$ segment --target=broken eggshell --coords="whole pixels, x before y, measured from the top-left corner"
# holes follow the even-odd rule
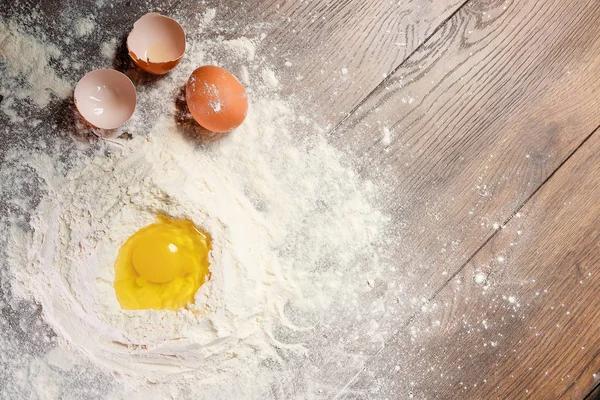
[[[184,54],[186,46],[186,40],[184,31],[180,24],[174,19],[155,13],[148,13],[135,22],[132,30],[129,34],[127,40],[127,46],[129,54],[133,61],[138,67],[147,72],[153,74],[164,74],[175,68],[181,60]]]
[[[96,127],[103,129],[115,129],[127,122],[134,112],[136,105],[136,90],[131,80],[125,75],[119,71],[107,69],[99,69],[87,73],[78,83],[74,91],[74,101],[78,111],[87,122]]]

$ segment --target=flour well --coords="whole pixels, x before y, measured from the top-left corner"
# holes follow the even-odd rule
[[[179,134],[172,122],[163,122],[147,137],[138,137],[110,156],[91,159],[87,165],[65,176],[52,176],[50,190],[53,195],[42,201],[32,221],[33,234],[25,247],[10,263],[27,267],[15,271],[19,287],[14,291],[31,294],[41,301],[49,322],[71,345],[85,352],[98,364],[108,369],[159,381],[174,375],[183,380],[189,374],[207,378],[222,369],[249,368],[266,357],[275,357],[269,324],[282,322],[276,314],[294,294],[294,288],[286,282],[293,279],[292,271],[286,271],[272,244],[273,239],[284,240],[287,229],[256,209],[244,192],[245,184],[222,156],[222,151],[240,151],[239,143],[233,135],[229,143],[218,143],[200,151]],[[193,221],[211,233],[213,244],[211,259],[212,279],[198,291],[194,305],[183,311],[122,311],[116,299],[113,287],[114,277],[113,265],[120,245],[137,230],[153,222],[159,214]],[[251,120],[242,131],[249,140],[258,140]],[[33,161],[29,164],[43,174],[47,164]],[[261,167],[249,160],[239,166],[249,169]],[[141,347],[133,354],[126,346]],[[17,233],[15,247],[24,238]],[[236,360],[224,365],[222,359]],[[254,115],[258,120],[265,115]],[[172,357],[178,357],[174,366]]]

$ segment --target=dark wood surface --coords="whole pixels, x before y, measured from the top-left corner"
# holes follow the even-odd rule
[[[593,391],[588,394],[585,398],[585,400],[596,400],[600,399],[600,385],[597,385]]]
[[[262,46],[278,70],[285,93],[309,100],[316,119],[331,127],[330,140],[358,160],[362,176],[387,185],[383,208],[392,218],[401,241],[388,244],[397,259],[395,268],[376,282],[363,301],[382,302],[385,312],[372,315],[383,335],[382,343],[362,349],[371,359],[359,369],[339,368],[324,362],[322,378],[328,385],[324,397],[365,399],[442,398],[530,398],[534,399],[585,398],[600,381],[600,248],[600,210],[597,205],[600,189],[600,5],[596,0],[515,0],[422,0],[216,1],[172,0],[122,5],[98,19],[112,36],[145,12],[157,8],[191,26],[206,8],[218,8],[216,21],[206,35],[249,36],[267,34]],[[7,4],[8,16],[38,3],[51,15],[59,6],[92,7],[94,2],[31,2]]]

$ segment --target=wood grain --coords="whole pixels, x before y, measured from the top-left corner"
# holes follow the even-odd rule
[[[512,399],[522,398],[543,399],[581,399],[600,382],[600,268],[600,211],[597,205],[600,189],[600,132],[596,132],[554,176],[527,203],[443,289],[417,318],[388,344],[387,349],[371,361],[367,371],[355,384],[374,391],[378,398],[405,398],[411,394],[416,398],[435,398]],[[411,365],[409,369],[395,372],[395,365]]]
[[[96,23],[103,28],[94,32],[92,45],[85,47],[82,42],[73,43],[73,47],[85,49],[86,67],[92,69],[97,62],[102,67],[99,52],[100,43],[116,36],[123,38],[133,21],[151,8],[164,11],[180,20],[186,29],[193,31],[211,8],[215,8],[217,15],[208,29],[203,32],[206,38],[221,36],[232,38],[244,36],[261,40],[260,54],[280,63],[275,65],[285,92],[294,95],[315,112],[315,118],[326,124],[336,124],[390,73],[447,18],[461,5],[464,0],[411,0],[399,2],[380,0],[365,2],[353,0],[323,2],[305,1],[210,1],[202,2],[186,1],[165,2],[163,8],[158,1],[145,5],[134,1],[133,6],[121,5],[97,18]],[[313,373],[317,381],[315,393],[327,394],[363,367],[355,362],[348,371],[331,368]],[[48,22],[67,18],[70,14],[64,11],[60,0],[43,5],[44,19],[49,24],[42,27],[51,40],[57,40],[65,26],[54,26]],[[319,356],[329,357],[328,366],[340,362],[341,357],[331,357],[331,337],[322,334],[314,343],[320,345],[315,365],[321,366]],[[86,1],[77,7],[70,3],[64,3],[82,15],[94,12],[95,0]],[[284,398],[296,392],[293,382],[284,382],[280,390]],[[54,114],[64,120],[64,114],[51,109],[40,117],[45,119]],[[22,15],[26,6],[18,7],[17,14]],[[57,104],[62,109],[71,110],[63,104]],[[289,367],[302,370],[302,365]],[[76,79],[80,76],[77,71],[72,78]],[[348,352],[344,347],[339,352]]]
[[[371,179],[390,182],[389,195],[383,199],[386,210],[394,216],[401,240],[390,248],[396,260],[395,270],[377,279],[377,288],[365,296],[365,302],[375,304],[383,298],[385,313],[372,315],[385,342],[412,313],[422,308],[439,289],[493,233],[496,225],[501,226],[600,122],[597,115],[600,66],[596,57],[600,36],[593,26],[600,14],[600,8],[593,2],[566,3],[557,0],[549,2],[522,1],[518,2],[473,1],[462,9],[364,103],[356,114],[344,121],[333,138],[338,144],[364,159],[363,176]],[[368,86],[355,79],[349,90],[336,86],[346,96],[341,103],[332,101],[331,74],[345,64],[339,58],[325,74],[305,74],[303,69],[324,65],[323,60],[304,60],[322,39],[326,49],[334,45],[322,38],[305,42],[295,38],[299,29],[285,30],[296,9],[267,13],[278,4],[250,5],[221,14],[215,25],[242,15],[258,16],[275,25],[264,45],[274,47],[273,58],[288,54],[292,64],[289,75],[283,74],[284,85],[289,92],[302,93],[303,87],[314,89],[312,100],[326,120],[333,124],[350,108],[361,103],[360,94],[352,91]],[[340,368],[339,361],[343,352],[375,354],[383,348],[383,343],[369,343],[365,324],[338,323],[342,318],[332,317],[327,330],[319,332],[313,343],[318,351],[329,345],[333,351],[318,360],[323,369],[313,377],[318,393],[326,397],[365,389],[359,385],[343,391],[344,381],[356,371],[356,365]],[[373,66],[365,61],[356,69],[369,78]],[[195,5],[182,2],[177,8],[185,16]],[[392,140],[388,146],[383,140],[385,128],[389,129]],[[301,3],[296,3],[301,15],[307,15]],[[330,12],[337,16],[344,14],[335,8]],[[227,35],[232,33],[216,31],[214,35]],[[312,25],[304,21],[304,32]],[[337,44],[335,35],[330,34],[332,42]],[[334,345],[331,338],[340,338]]]
[[[383,201],[394,218],[401,240],[396,246],[397,267],[378,281],[378,289],[367,295],[365,301],[383,301],[386,312],[376,320],[388,339],[414,312],[418,312],[485,242],[562,163],[600,123],[598,113],[600,85],[600,32],[594,28],[600,16],[600,6],[597,2],[473,1],[462,9],[418,52],[349,118],[341,126],[335,138],[338,144],[363,159],[363,176],[381,181],[388,180],[390,194]],[[362,393],[365,386],[358,383],[349,385],[338,394]],[[400,352],[392,346],[383,350],[382,354]],[[386,128],[392,140],[386,145]],[[434,355],[440,348],[429,348]]]
[[[447,19],[463,2],[459,1],[413,1],[399,2],[377,1],[363,2],[357,1],[319,2],[277,1],[270,2],[258,1],[245,2],[229,1],[226,5],[212,1],[201,3],[184,0],[171,10],[171,14],[191,29],[213,6],[217,12],[216,17],[203,34],[208,38],[219,36],[229,38],[244,36],[260,40],[262,32],[267,32],[257,53],[281,62],[275,68],[280,77],[284,93],[291,94],[313,111],[315,119],[325,124],[335,125],[356,106],[393,70],[436,29],[436,25]],[[310,386],[314,389],[309,395],[327,397],[336,393],[339,387],[362,368],[364,355],[374,354],[382,344],[378,341],[367,344],[354,338],[368,339],[370,318],[357,322],[342,314],[328,319],[309,338],[300,335],[285,339],[294,342],[311,342],[310,360],[302,365],[290,365],[289,368],[304,372],[298,378],[298,387]],[[282,382],[278,390],[283,398],[296,394],[295,382]]]
[[[430,35],[447,18],[462,4],[465,0],[415,0],[393,1],[384,0],[300,1],[293,0],[281,1],[242,0],[197,2],[190,0],[182,0],[171,12],[184,23],[190,26],[210,8],[217,9],[217,16],[206,33],[207,37],[219,35],[229,37],[242,35],[260,37],[265,32],[259,51],[278,63],[274,66],[281,80],[284,93],[291,94],[305,104],[322,123],[335,125],[348,113]]]
[[[330,139],[362,161],[362,176],[383,185],[380,205],[394,220],[386,257],[394,262],[386,275],[371,277],[376,286],[363,297],[372,313],[358,322],[341,315],[332,316],[310,339],[316,353],[311,361],[321,367],[301,379],[313,379],[311,397],[398,398],[410,395],[430,398],[581,397],[594,386],[593,372],[598,371],[597,306],[597,221],[593,200],[597,199],[598,138],[594,136],[525,207],[522,218],[510,218],[600,123],[600,31],[600,4],[595,1],[472,0],[342,1],[176,1],[159,0],[104,8],[95,21],[104,28],[94,33],[95,44],[81,53],[96,63],[101,41],[127,33],[125,27],[150,8],[169,12],[191,28],[209,8],[217,8],[217,16],[205,36],[249,36],[261,41],[260,53],[274,60],[285,92],[302,100],[324,124],[339,125]],[[56,1],[40,3],[47,21],[64,21],[70,6],[94,13],[95,2]],[[0,6],[4,18],[38,3],[29,1]],[[283,382],[273,393],[283,398],[293,395],[295,382]],[[42,28],[53,41],[61,31],[50,23]],[[363,372],[362,356],[375,356]],[[377,325],[377,341],[370,334],[370,323]]]
[[[401,233],[406,238],[396,250],[401,262],[394,277],[366,298],[374,302],[382,295],[386,300],[387,314],[378,320],[384,333],[389,335],[406,316],[423,305],[420,298],[430,296],[475,251],[492,232],[495,223],[502,224],[599,122],[594,113],[597,104],[592,93],[598,88],[596,58],[585,48],[590,44],[597,44],[597,35],[591,27],[598,10],[584,13],[588,18],[575,17],[583,2],[569,7],[559,4],[476,2],[462,11],[395,74],[377,94],[363,105],[363,110],[343,124],[339,144],[351,143],[355,154],[370,148],[365,157],[369,164],[364,176],[371,176],[374,167],[379,167],[388,176],[394,176],[397,189],[388,199],[388,208],[400,217],[398,223],[406,226]],[[394,143],[386,149],[381,146],[382,128],[400,129]],[[341,329],[346,336],[364,338],[364,325]],[[332,390],[344,374],[338,373],[329,379],[322,379],[324,391]],[[397,288],[409,288],[399,297],[417,299],[409,304],[396,305]],[[323,359],[323,370],[336,369],[335,355],[331,360]],[[362,344],[361,352],[372,353],[379,348]],[[340,332],[328,332],[327,337],[337,337]]]
[[[96,23],[103,28],[94,32],[92,45],[85,41],[73,43],[73,48],[85,48],[86,67],[93,68],[96,62],[100,65],[99,48],[101,43],[115,36],[123,38],[133,21],[151,8],[164,11],[180,20],[187,29],[193,31],[211,8],[215,8],[217,16],[203,34],[207,38],[221,36],[233,38],[242,36],[253,37],[263,43],[258,53],[279,62],[276,67],[285,92],[296,96],[315,112],[315,118],[332,125],[336,124],[390,73],[447,18],[462,4],[464,0],[411,0],[399,2],[380,0],[366,2],[351,0],[323,2],[305,1],[215,1],[202,2],[192,1],[165,2],[163,8],[158,1],[146,4],[134,1],[132,6],[122,4],[96,18]],[[43,5],[44,19],[49,24],[40,28],[53,40],[58,39],[65,26],[53,26],[50,22],[70,17],[62,5],[83,16],[94,12],[95,0],[89,0],[77,5],[56,0]],[[314,393],[327,394],[361,368],[362,364],[355,364],[347,371],[332,368],[314,372],[318,382]],[[331,338],[324,335],[319,338],[321,354],[330,357]],[[294,382],[284,382],[278,392],[285,398],[295,393]],[[21,15],[32,2],[18,7],[17,15]],[[63,119],[63,115],[47,109],[48,115],[57,114],[59,119]],[[327,361],[331,364],[340,361],[340,356]],[[73,73],[73,79],[77,79],[80,73]],[[65,109],[62,103],[56,106]]]

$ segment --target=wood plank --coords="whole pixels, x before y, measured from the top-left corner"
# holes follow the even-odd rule
[[[342,131],[353,140],[355,153],[370,149],[366,156],[381,154],[383,161],[372,166],[398,177],[408,192],[399,191],[385,200],[389,211],[398,213],[397,223],[408,224],[401,233],[414,235],[397,246],[401,264],[391,277],[378,278],[378,287],[366,301],[382,296],[386,301],[398,294],[391,286],[397,276],[408,271],[406,280],[400,282],[408,289],[428,295],[437,289],[437,276],[449,254],[449,272],[467,257],[474,243],[490,234],[493,223],[509,215],[580,141],[586,129],[594,125],[597,102],[589,100],[598,85],[593,57],[597,44],[594,28],[580,33],[599,13],[590,3],[578,2],[571,6],[554,1],[541,4],[522,2],[514,4],[477,2],[458,15],[408,64],[389,81],[391,91],[382,90],[366,104],[357,118],[347,121]],[[305,43],[298,39],[289,52],[279,47],[273,50],[275,58],[288,53],[293,67],[282,68],[284,85],[296,94],[310,88],[318,88],[312,99],[328,122],[335,124],[341,115],[361,101],[359,93],[366,93],[379,82],[371,78],[399,63],[402,57],[380,63],[389,55],[389,49],[382,51],[375,61],[352,56],[357,66],[350,67],[340,62],[343,53],[327,41],[330,35],[342,49],[345,26],[358,20],[346,19],[335,23],[328,35],[310,34]],[[248,7],[244,2],[223,15],[223,20],[244,14],[259,20],[258,10],[266,7],[273,12],[263,19],[273,24],[264,46],[277,46],[277,37],[290,36],[281,46],[293,41],[294,32],[286,31],[288,11],[276,13],[277,5],[304,15],[304,31],[325,29],[315,22],[306,22],[306,7],[322,10],[318,4],[307,2],[281,2]],[[421,307],[419,303],[395,309],[387,306],[388,312],[380,321],[387,339],[408,313]],[[329,64],[322,77],[316,74],[296,81],[296,77],[316,63],[310,49],[322,50],[336,60]],[[386,151],[381,142],[381,129],[395,125],[408,127],[405,134],[393,134],[395,141]],[[408,74],[410,92],[393,86],[403,74]],[[346,77],[336,75],[339,85],[327,87],[341,66],[349,68]],[[345,375],[341,373],[320,380],[327,384],[336,385]],[[495,165],[486,152],[496,147],[500,165]],[[333,19],[344,13],[328,9],[345,2],[323,6]],[[463,110],[459,105],[478,108],[478,104],[493,104],[480,110]],[[412,245],[420,251],[407,255],[401,247]],[[357,324],[345,332],[364,331],[363,325]],[[430,255],[430,248],[444,250],[443,255]],[[350,45],[355,50],[362,40],[360,35]],[[380,180],[375,171],[365,171],[365,175]],[[482,228],[478,224],[489,215],[493,216]],[[556,96],[564,97],[564,104],[555,105]],[[513,124],[505,137],[501,127]],[[330,361],[323,368],[333,369],[337,366]],[[518,190],[518,197],[511,197],[510,190]],[[551,113],[550,126],[542,126]],[[367,354],[378,350],[364,346]],[[381,102],[391,105],[388,109],[383,105],[374,111]],[[573,130],[565,134],[564,128],[571,125]],[[482,195],[476,194],[475,185],[479,185]],[[404,166],[405,159],[411,159],[411,166]],[[524,9],[522,16],[517,15],[519,6]],[[436,218],[445,221],[440,229]],[[525,144],[519,142],[520,136],[526,136]],[[206,5],[199,6],[195,10],[199,13]],[[495,72],[505,75],[490,78]],[[344,349],[352,347],[347,339]],[[583,49],[591,41],[590,51]],[[520,47],[526,47],[531,59]],[[183,2],[181,12],[188,10]],[[504,40],[517,40],[512,45]],[[491,187],[492,195],[484,194]]]
[[[596,400],[600,399],[600,384],[596,386],[594,390],[585,397],[585,400]]]
[[[394,219],[399,240],[391,245],[391,257],[396,257],[395,268],[376,280],[376,289],[363,298],[366,304],[382,303],[386,313],[374,316],[384,342],[433,296],[445,283],[548,177],[600,122],[597,110],[600,105],[600,32],[594,28],[600,16],[600,4],[593,1],[564,2],[559,0],[540,2],[523,0],[511,2],[473,1],[460,11],[378,91],[363,104],[356,114],[343,123],[335,137],[339,145],[363,160],[362,175],[379,182],[389,182],[389,193],[381,200]],[[384,139],[389,128],[390,144]]]
[[[597,203],[600,193],[600,130],[541,188],[523,208],[441,291],[419,316],[388,344],[387,348],[371,361],[368,368],[355,384],[354,389],[364,388],[382,398],[405,398],[412,394],[416,398],[433,398],[514,399],[521,398],[544,399],[583,399],[600,381],[600,268],[600,210]]]
[[[415,49],[446,19],[462,4],[462,0],[443,1],[415,0],[392,2],[377,0],[366,2],[355,0],[333,1],[229,1],[224,5],[217,1],[197,2],[184,0],[170,12],[189,30],[212,8],[217,9],[216,17],[203,34],[207,38],[218,36],[233,38],[241,36],[260,38],[265,31],[267,36],[262,40],[257,56],[267,56],[269,60],[280,60],[275,66],[284,92],[296,97],[321,123],[335,125],[371,91]],[[296,385],[301,388],[311,387],[311,395],[327,397],[335,393],[341,385],[364,366],[362,353],[371,354],[378,349],[378,343],[367,344],[346,339],[347,335],[365,337],[368,331],[368,319],[359,322],[341,315],[328,319],[315,331],[285,339],[292,342],[311,343],[310,358],[287,367],[299,372],[296,382],[281,382],[281,397],[297,395]],[[342,68],[347,68],[347,74],[342,74]]]
[[[226,2],[211,0],[202,2],[184,0],[171,12],[186,26],[192,27],[207,9],[213,8],[218,12],[210,28],[204,32],[207,37],[222,35],[226,37],[249,36],[259,37],[266,34],[261,43],[261,53],[274,61],[284,92],[294,96],[316,115],[322,123],[335,125],[349,112],[430,35],[466,0],[407,0],[399,1],[377,0],[306,1],[286,0],[231,0]]]
[[[371,169],[363,171],[366,176],[380,181],[391,175],[398,190],[385,199],[387,210],[394,213],[403,238],[392,251],[399,260],[396,270],[377,278],[377,288],[365,296],[366,307],[383,298],[386,313],[374,316],[382,337],[386,340],[413,311],[422,307],[421,298],[429,298],[492,233],[494,224],[502,224],[599,122],[595,112],[599,103],[592,97],[599,85],[594,53],[598,46],[598,34],[591,27],[600,10],[592,3],[563,4],[559,1],[540,3],[522,1],[513,3],[474,2],[460,12],[388,81],[363,107],[357,115],[344,123],[338,143],[352,142],[351,153],[365,152]],[[335,349],[328,355],[313,355],[323,368],[313,376],[320,393],[335,394],[341,382],[356,371],[356,364],[340,369],[339,360],[345,353],[375,354],[381,347],[380,343],[368,343],[366,324],[371,320],[357,321],[351,315],[331,317],[330,324],[311,339],[317,353],[329,347]],[[395,141],[385,149],[382,143],[382,127],[396,128]],[[334,123],[337,104],[330,104],[333,111],[324,116]],[[321,88],[318,75],[307,87]],[[284,86],[302,92],[289,78]],[[222,15],[222,21],[233,18],[239,10]],[[557,95],[563,98],[562,104],[556,104]],[[340,343],[332,343],[332,338],[340,337]],[[251,7],[240,14],[254,13]],[[375,168],[380,168],[382,175],[378,177]]]

